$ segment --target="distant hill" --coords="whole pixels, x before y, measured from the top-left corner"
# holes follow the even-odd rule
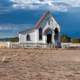
[[[19,38],[17,37],[14,37],[10,38],[1,38],[0,41],[6,41],[17,42],[19,41]]]

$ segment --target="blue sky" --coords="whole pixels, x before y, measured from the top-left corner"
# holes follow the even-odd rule
[[[64,34],[68,34],[70,36],[75,37],[79,37],[80,33],[79,31],[80,21],[79,23],[80,19],[79,15],[80,13],[80,0],[0,0],[0,38],[7,37],[9,37],[16,36],[17,32],[22,30],[22,29],[24,30],[25,28],[29,28],[29,26],[33,26],[33,23],[37,23],[35,22],[40,18],[37,16],[41,16],[41,13],[42,15],[44,11],[49,11],[47,10],[51,11],[51,12],[60,25],[62,30],[63,35]],[[34,21],[30,19],[29,20],[29,17],[32,18],[36,19]],[[75,25],[72,24],[74,23]],[[77,30],[76,28],[77,26]]]

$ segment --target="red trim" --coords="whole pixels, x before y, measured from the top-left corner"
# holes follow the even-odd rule
[[[37,23],[36,22],[35,28],[39,28],[41,23],[49,13],[49,11],[47,12],[41,17]]]

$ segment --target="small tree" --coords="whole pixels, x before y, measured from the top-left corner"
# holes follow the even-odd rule
[[[80,39],[73,38],[72,40],[71,38],[71,42],[74,43],[80,43]]]
[[[61,42],[71,42],[71,38],[70,37],[66,35],[62,35],[61,38]]]

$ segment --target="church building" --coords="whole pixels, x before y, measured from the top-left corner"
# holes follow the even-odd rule
[[[50,44],[54,46],[60,47],[61,46],[60,43],[61,45],[60,38],[60,26],[59,25],[49,11],[45,13],[44,13],[35,25],[34,28],[24,30],[24,31],[19,32],[19,43],[23,43],[26,44],[24,43],[28,44],[26,43],[30,44],[28,43],[39,44],[45,44],[50,45]]]

